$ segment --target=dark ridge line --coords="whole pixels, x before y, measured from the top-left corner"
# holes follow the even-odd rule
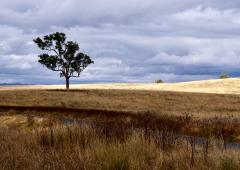
[[[21,111],[27,111],[46,112],[51,112],[66,113],[70,113],[74,114],[78,113],[90,115],[101,115],[112,116],[127,117],[125,116],[135,117],[137,116],[136,113],[132,112],[122,111],[104,110],[98,109],[85,109],[75,108],[59,107],[41,106],[14,106],[0,105],[0,111],[12,110]]]

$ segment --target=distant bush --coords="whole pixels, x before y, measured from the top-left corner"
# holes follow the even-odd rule
[[[221,79],[231,78],[230,77],[230,76],[226,74],[222,74],[218,77]]]
[[[162,80],[156,80],[155,83],[164,83],[164,81]]]

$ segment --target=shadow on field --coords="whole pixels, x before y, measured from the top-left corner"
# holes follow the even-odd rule
[[[47,112],[70,113],[74,114],[75,113],[84,113],[90,115],[101,115],[108,116],[127,117],[125,116],[135,117],[134,113],[127,112],[121,111],[104,110],[98,109],[83,109],[75,108],[57,107],[39,106],[10,106],[0,105],[0,110],[3,111],[13,110],[20,111],[30,111],[43,112]]]
[[[70,90],[62,89],[48,89],[43,91],[57,92],[89,92],[93,90],[81,89],[68,89]]]

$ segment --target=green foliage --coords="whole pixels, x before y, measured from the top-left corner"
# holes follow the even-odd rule
[[[63,33],[56,32],[49,35],[47,35],[42,38],[39,37],[33,40],[41,50],[43,50],[47,52],[40,55],[39,56],[39,63],[40,63],[45,66],[49,69],[53,71],[59,71],[60,73],[60,77],[65,77],[66,81],[67,85],[68,83],[67,89],[69,85],[69,79],[72,77],[79,77],[82,71],[90,64],[94,63],[88,55],[83,53],[78,53],[79,49],[79,47],[78,43],[71,41],[66,41],[66,35]]]

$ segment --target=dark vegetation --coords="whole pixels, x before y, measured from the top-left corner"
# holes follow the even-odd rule
[[[39,37],[33,40],[37,45],[40,49],[45,51],[46,52],[40,55],[39,56],[39,63],[40,63],[45,66],[50,70],[60,72],[60,77],[64,77],[66,81],[66,89],[69,89],[69,81],[71,77],[79,77],[82,71],[90,64],[94,63],[88,55],[83,53],[82,52],[78,53],[79,49],[80,49],[78,43],[71,41],[66,41],[66,35],[63,33],[56,32],[49,35],[47,35],[42,38]]]
[[[157,80],[154,82],[158,84],[159,83],[164,83],[164,81],[159,79],[160,80]]]
[[[227,74],[222,74],[218,77],[221,79],[226,79],[231,77]]]

